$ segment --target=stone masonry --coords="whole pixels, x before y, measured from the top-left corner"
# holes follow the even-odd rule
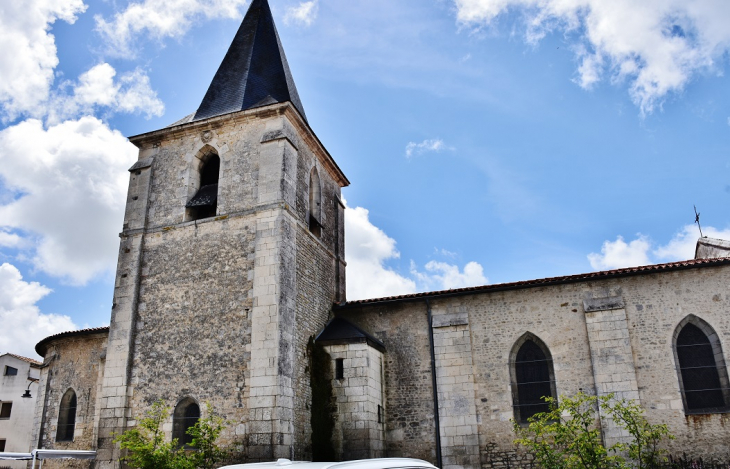
[[[333,361],[342,360],[343,378],[333,378],[333,389],[337,404],[337,420],[333,440],[335,451],[341,460],[361,459],[381,457],[385,456],[385,416],[386,412],[383,389],[383,353],[366,343],[355,343],[353,344],[331,345],[324,346]]]
[[[627,317],[621,297],[609,297],[584,300],[584,310],[586,314],[586,324],[590,345],[596,391],[597,396],[613,395],[615,399],[640,400]],[[610,446],[619,442],[629,442],[630,434],[615,425],[612,420],[604,417],[601,420],[604,442]]]
[[[305,421],[293,418],[296,410],[306,408],[309,395],[301,352],[307,340],[325,325],[331,304],[344,296],[344,278],[339,281],[343,289],[336,292],[340,245],[344,237],[339,205],[339,187],[347,182],[296,111],[287,103],[176,126],[130,139],[140,147],[140,160],[131,170],[129,197],[122,240],[101,406],[99,458],[101,467],[116,467],[117,454],[111,441],[112,434],[134,425],[157,399],[172,405],[189,396],[201,404],[208,401],[225,419],[238,423],[223,434],[223,443],[239,446],[249,460],[307,456],[309,435]],[[197,190],[200,159],[213,151],[221,160],[217,217],[187,222],[184,204]],[[314,167],[319,170],[323,196],[322,232],[318,238],[309,231],[307,223],[309,174]],[[298,269],[299,262],[317,265],[318,269]],[[302,259],[297,250],[306,245]]]
[[[557,395],[571,395],[581,391],[591,394],[614,392],[617,396],[636,399],[646,410],[651,423],[666,423],[676,439],[665,444],[670,454],[728,460],[730,436],[726,413],[691,414],[683,408],[673,341],[676,328],[690,315],[699,317],[713,328],[723,345],[724,363],[728,363],[730,338],[730,293],[730,262],[720,259],[612,272],[481,287],[459,291],[435,292],[387,299],[355,301],[336,308],[335,313],[379,339],[385,345],[386,407],[386,455],[416,455],[435,462],[435,434],[425,299],[433,310],[441,441],[444,465],[469,468],[531,466],[530,458],[512,443],[513,395],[510,383],[510,352],[516,342],[527,333],[539,338],[551,350]],[[603,420],[604,440],[609,444],[623,437]],[[421,430],[421,439],[410,439],[402,424]],[[447,439],[460,431],[470,438],[455,443]],[[480,461],[475,462],[471,448],[478,444]],[[462,423],[454,409],[464,409]]]

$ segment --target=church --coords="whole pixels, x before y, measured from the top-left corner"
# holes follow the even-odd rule
[[[166,438],[186,442],[186,431],[205,411],[207,403],[228,422],[220,441],[234,450],[235,461],[337,459],[407,456],[425,459],[443,468],[530,467],[530,457],[514,447],[512,426],[545,409],[541,396],[613,393],[640,403],[652,423],[666,423],[676,439],[667,444],[671,454],[730,460],[730,385],[727,366],[730,355],[730,242],[700,238],[695,258],[682,262],[350,302],[346,301],[345,212],[340,190],[350,182],[309,125],[266,0],[254,0],[197,110],[171,126],[128,138],[140,150],[137,162],[131,167],[109,327],[61,333],[42,340],[35,348],[43,358],[31,446],[40,448],[97,450],[97,459],[79,467],[119,468],[120,451],[113,436],[133,427],[158,400],[174,409],[164,428]],[[600,421],[604,441],[610,445],[625,436],[610,421]]]

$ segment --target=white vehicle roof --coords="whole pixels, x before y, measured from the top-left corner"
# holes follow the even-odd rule
[[[325,469],[385,469],[408,468],[420,468],[437,469],[434,465],[423,460],[408,458],[377,458],[371,459],[336,462],[317,462],[291,461],[287,459],[280,459],[275,462],[251,463],[225,466],[219,469]]]

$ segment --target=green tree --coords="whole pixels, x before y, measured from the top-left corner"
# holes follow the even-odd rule
[[[179,447],[177,438],[165,443],[165,435],[161,428],[163,423],[169,416],[171,410],[159,401],[154,403],[152,407],[145,417],[141,419],[136,427],[116,436],[115,442],[119,443],[122,450],[126,450],[126,455],[121,458],[126,464],[133,468],[146,469],[193,469],[194,466],[188,465],[188,459],[183,449]]]
[[[206,403],[206,415],[198,420],[196,424],[187,430],[188,434],[192,436],[192,442],[189,449],[185,449],[175,438],[166,443],[162,425],[170,414],[170,410],[161,400],[155,403],[145,417],[141,419],[136,427],[116,436],[114,441],[120,444],[121,449],[126,450],[126,455],[121,458],[129,467],[141,469],[211,469],[228,455],[227,451],[219,447],[216,442],[225,426],[225,420],[216,414],[210,404]]]
[[[527,427],[514,422],[514,430],[517,436],[516,443],[525,447],[534,455],[536,464],[545,469],[644,469],[656,466],[665,460],[664,453],[659,446],[662,440],[673,438],[664,424],[653,425],[646,420],[643,409],[632,401],[624,399],[614,399],[613,395],[599,396],[590,396],[581,392],[572,397],[561,396],[559,403],[553,398],[545,398],[551,409],[547,412],[539,413],[530,418]],[[599,407],[606,418],[610,419],[619,427],[627,431],[631,437],[629,443],[619,442],[607,448],[602,443],[598,411]]]
[[[194,450],[187,454],[193,463],[193,467],[201,469],[211,469],[219,462],[225,459],[228,455],[228,451],[218,446],[216,442],[224,428],[226,423],[224,419],[215,413],[211,403],[205,403],[206,409],[205,416],[199,419],[197,423],[187,430],[187,434],[192,435],[192,441],[191,446]]]

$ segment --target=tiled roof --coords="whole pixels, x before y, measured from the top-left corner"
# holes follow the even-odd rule
[[[306,116],[293,80],[267,0],[253,0],[232,43],[210,85],[206,94],[192,120],[196,121],[235,112],[276,103],[291,102],[306,121]]]
[[[1,355],[8,355],[31,364],[31,365],[35,365],[39,366],[43,364],[42,363],[36,360],[18,355],[10,353],[6,353]]]
[[[343,318],[336,318],[329,321],[322,332],[316,337],[316,342],[327,344],[339,344],[356,342],[367,343],[384,353],[386,348],[381,341]]]
[[[51,342],[58,339],[103,333],[109,333],[109,326],[103,327],[89,328],[80,330],[63,332],[49,336],[40,341],[35,347],[36,352],[41,356],[45,356],[46,350],[46,346]]]
[[[483,292],[513,290],[560,284],[574,283],[612,278],[651,274],[672,271],[696,268],[730,265],[730,258],[716,258],[714,259],[697,259],[668,263],[594,272],[574,275],[488,285],[438,291],[417,293],[404,295],[351,301],[338,306],[336,308],[344,308],[361,305],[413,300],[425,298],[463,295]]]

